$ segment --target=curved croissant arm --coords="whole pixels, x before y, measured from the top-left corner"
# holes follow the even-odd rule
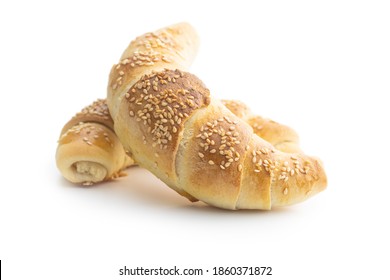
[[[56,163],[58,168],[64,177],[71,182],[86,185],[112,179],[123,175],[122,170],[127,167],[134,164],[133,160],[127,156],[123,147],[113,130],[113,122],[108,110],[105,100],[97,100],[92,104],[84,108],[81,112],[76,114],[62,129],[56,153]]]
[[[136,162],[149,170],[174,190],[192,200],[199,200],[218,207],[230,209],[252,208],[257,209],[269,209],[273,206],[280,206],[300,202],[324,189],[326,185],[326,176],[321,163],[317,159],[298,153],[284,153],[253,133],[251,126],[236,116],[219,101],[210,98],[209,91],[198,78],[191,74],[177,70],[165,70],[142,75],[137,82],[127,85],[129,89],[121,93],[124,98],[111,100],[118,103],[111,110],[114,120],[114,128],[125,149],[129,150]],[[155,88],[150,87],[154,83]]]
[[[232,112],[237,116],[249,124],[253,128],[253,132],[271,144],[277,149],[282,152],[295,153],[301,153],[302,151],[299,146],[299,137],[297,133],[291,128],[285,125],[281,124],[269,119],[253,114],[247,105],[240,101],[236,100],[221,100],[222,104],[224,105]]]
[[[129,85],[134,84],[145,71],[159,71],[165,68],[174,66],[180,69],[187,70],[192,63],[198,50],[199,44],[199,38],[194,28],[187,23],[183,22],[160,29],[154,32],[148,33],[138,37],[132,41],[123,53],[118,64],[114,65],[111,71],[108,90],[110,98],[107,101],[112,117],[116,118],[115,114],[118,110],[119,100],[125,96],[120,93],[129,91]],[[154,82],[149,87],[155,88]]]

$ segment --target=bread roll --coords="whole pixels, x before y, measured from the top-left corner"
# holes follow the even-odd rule
[[[123,147],[113,130],[113,122],[108,110],[105,100],[97,100],[75,115],[70,121],[66,123],[61,132],[56,154],[56,163],[59,170],[66,179],[72,182],[87,185],[107,180],[113,179],[124,174],[123,169],[134,164],[133,159],[127,156]]]

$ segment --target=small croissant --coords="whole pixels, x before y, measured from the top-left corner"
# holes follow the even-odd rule
[[[58,168],[64,177],[71,182],[87,185],[113,179],[123,175],[123,169],[134,164],[133,159],[127,156],[123,147],[113,130],[113,122],[108,110],[107,105],[105,100],[97,100],[90,105],[84,108],[65,124],[61,132],[56,153],[56,163]]]

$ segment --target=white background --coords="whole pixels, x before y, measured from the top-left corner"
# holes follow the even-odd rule
[[[273,266],[272,279],[390,279],[389,260],[390,243],[389,216],[390,212],[389,195],[389,102],[386,98],[390,93],[390,11],[388,1],[148,1],[108,1],[104,3],[76,1],[2,1],[0,5],[0,68],[1,120],[0,255],[3,279],[131,279],[117,274],[123,266],[199,268],[212,270],[213,266]],[[129,42],[139,35],[180,21],[189,21],[198,31],[201,38],[201,49],[191,71],[204,81],[215,97],[240,99],[248,103],[255,112],[292,126],[299,132],[303,149],[309,154],[317,155],[324,161],[329,179],[329,185],[326,191],[301,204],[272,211],[227,211],[208,207],[201,203],[192,204],[166,187],[146,171],[136,168],[129,170],[127,178],[90,188],[80,188],[65,181],[56,168],[54,158],[57,139],[63,124],[77,111],[97,98],[104,97],[109,71]],[[210,275],[201,277],[167,277],[163,279],[235,279],[239,277],[223,277]],[[151,279],[146,277],[130,277],[134,279]],[[262,278],[248,275],[247,279]]]

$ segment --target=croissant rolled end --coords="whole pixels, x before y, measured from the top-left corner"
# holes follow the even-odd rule
[[[122,169],[134,164],[134,161],[126,155],[125,151],[113,131],[103,125],[94,123],[84,123],[73,127],[61,136],[57,149],[56,156],[56,163],[59,170],[66,179],[73,183],[88,185],[95,183],[120,177]]]
[[[293,170],[298,170],[290,178],[284,182],[277,181],[273,183],[272,194],[272,208],[300,203],[326,189],[327,185],[327,177],[321,160],[317,158],[309,157],[304,160],[304,164]]]
[[[311,190],[313,194],[312,195],[316,194],[326,189],[327,185],[327,178],[323,164],[322,160],[321,160],[318,158],[314,158],[313,163],[314,161],[315,170],[318,170],[318,172],[315,177],[316,181]],[[310,195],[310,194],[311,193],[307,194]]]
[[[89,185],[103,181],[108,178],[108,171],[104,164],[98,162],[88,155],[84,155],[74,154],[72,150],[76,143],[72,143],[65,145],[60,145],[57,150],[56,157],[56,163],[58,168],[63,176],[69,181],[76,184]]]
[[[306,178],[306,183],[301,186],[298,185],[298,192],[302,192],[302,197],[298,197],[301,200],[296,202],[303,201],[325,190],[327,186],[327,177],[323,165],[322,161],[318,158],[312,158],[311,160],[310,169],[304,175],[305,180]]]

